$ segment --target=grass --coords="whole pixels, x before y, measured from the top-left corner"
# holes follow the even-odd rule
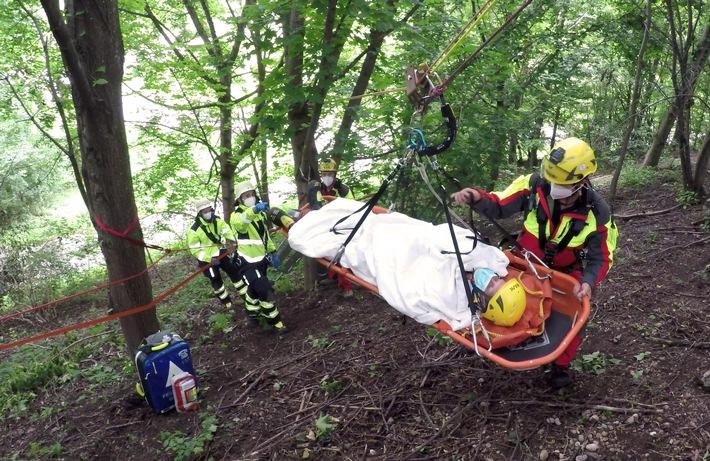
[[[661,170],[649,167],[644,167],[634,162],[627,162],[622,169],[619,182],[621,187],[628,190],[641,190],[659,182],[670,181],[675,181],[679,178],[676,170]]]

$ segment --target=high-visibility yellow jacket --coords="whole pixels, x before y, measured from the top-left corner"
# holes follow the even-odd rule
[[[228,240],[235,241],[235,236],[230,227],[222,218],[216,216],[209,222],[205,221],[202,217],[198,215],[187,234],[187,243],[192,255],[202,262],[210,262],[211,258],[220,255],[220,249],[224,248]]]
[[[240,203],[230,217],[230,224],[236,236],[237,242],[237,254],[247,262],[252,263],[258,262],[264,259],[267,253],[275,251],[276,247],[270,237],[267,221],[267,216],[265,212],[254,213],[253,207],[248,207]]]
[[[522,246],[547,262],[554,269],[570,272],[581,271],[581,282],[585,282],[594,287],[604,279],[613,263],[613,255],[617,245],[618,230],[611,214],[610,207],[598,192],[590,188],[584,189],[580,198],[572,207],[564,210],[556,209],[558,202],[549,198],[550,184],[537,173],[516,178],[504,191],[490,193],[479,190],[482,199],[472,206],[477,210],[495,219],[508,217],[518,212],[525,212],[525,218],[518,241]]]

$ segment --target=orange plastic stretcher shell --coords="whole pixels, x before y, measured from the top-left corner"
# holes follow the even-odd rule
[[[579,282],[569,275],[534,264],[540,273],[551,273],[551,280],[553,296],[552,311],[562,315],[570,321],[571,327],[553,350],[544,355],[526,360],[508,360],[494,349],[490,351],[480,346],[476,349],[481,356],[505,368],[517,370],[526,370],[536,368],[551,362],[561,355],[574,337],[578,335],[590,315],[590,302],[587,296],[580,302],[574,294],[574,288]],[[476,350],[469,329],[454,331],[447,322],[441,320],[431,325],[442,333],[450,337],[459,344],[470,350]],[[358,277],[348,269],[335,264],[321,257],[318,262],[346,278],[357,285],[366,289],[379,296],[378,287]],[[522,270],[529,270],[528,262],[506,250],[510,264]],[[386,208],[374,207],[373,212],[377,214],[390,212]]]

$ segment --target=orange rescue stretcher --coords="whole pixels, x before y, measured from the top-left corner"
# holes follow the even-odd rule
[[[523,330],[529,327],[517,323],[510,327],[495,327],[498,333],[507,330],[506,336],[522,336],[522,343],[495,348],[496,341],[489,338],[478,327],[473,335],[470,327],[456,331],[443,319],[431,325],[437,330],[450,337],[460,345],[505,368],[516,370],[526,370],[536,368],[551,362],[561,355],[570,343],[580,332],[590,315],[590,303],[588,297],[578,300],[574,293],[574,288],[579,282],[571,276],[517,256],[510,251],[505,252],[510,262],[508,270],[514,274],[524,272],[549,280],[549,288],[545,291],[551,295],[551,303],[548,296],[544,323],[539,330],[532,334]],[[317,262],[346,278],[353,283],[379,296],[378,287],[358,277],[351,270],[320,257]],[[375,214],[390,212],[386,209],[377,206],[372,209]],[[484,325],[489,321],[483,320]]]

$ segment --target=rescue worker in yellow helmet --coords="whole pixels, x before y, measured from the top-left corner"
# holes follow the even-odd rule
[[[244,298],[246,313],[251,320],[271,326],[277,331],[285,331],[285,326],[274,300],[274,289],[267,276],[267,269],[270,263],[276,270],[280,269],[280,257],[275,253],[276,247],[269,234],[269,221],[287,230],[295,221],[278,208],[270,208],[268,204],[259,200],[254,185],[249,181],[243,181],[235,187],[236,204],[235,209],[230,218],[230,224],[236,236],[237,244],[237,251],[234,258],[241,279],[237,284],[238,293]]]
[[[350,199],[354,199],[351,189],[340,180],[337,176],[338,166],[332,159],[326,159],[319,163],[319,167],[320,181],[313,181],[309,182],[308,201],[312,209],[318,209],[323,203],[325,196],[346,198]]]
[[[232,306],[231,298],[223,282],[220,269],[225,271],[237,289],[240,281],[239,273],[229,256],[234,250],[236,243],[236,238],[230,226],[221,218],[215,215],[215,211],[210,200],[199,200],[195,206],[196,214],[193,224],[187,233],[187,242],[190,252],[198,260],[198,267],[203,268],[203,273],[209,280],[215,295],[228,309]]]
[[[311,182],[308,196],[311,209],[317,209],[321,207],[325,196],[354,199],[354,196],[350,188],[344,184],[337,176],[337,164],[331,159],[325,159],[319,165],[319,169],[321,180],[320,182],[316,181]],[[322,283],[329,279],[334,279],[337,274],[338,284],[342,289],[342,293],[344,297],[348,298],[353,296],[352,284],[346,277],[333,271],[326,271],[319,267],[319,278]]]
[[[521,247],[535,254],[552,268],[570,274],[581,283],[575,288],[575,295],[580,299],[591,296],[592,289],[604,279],[612,265],[618,232],[608,204],[600,194],[592,188],[589,176],[597,170],[597,163],[594,151],[586,142],[578,138],[570,137],[555,144],[547,156],[542,160],[541,172],[518,177],[504,191],[490,192],[475,188],[466,188],[451,195],[455,204],[467,204],[479,212],[495,219],[508,217],[520,212],[524,213],[524,220],[521,232],[517,240]],[[550,380],[553,387],[560,388],[572,383],[568,368],[582,342],[579,335],[572,341],[564,352],[554,363]]]

